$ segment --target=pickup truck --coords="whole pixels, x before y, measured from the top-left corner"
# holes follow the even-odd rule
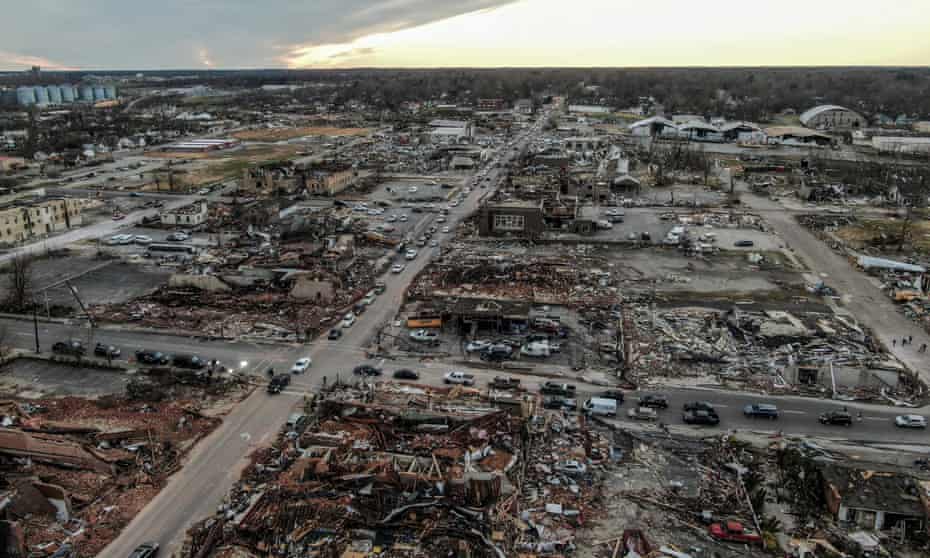
[[[575,396],[576,386],[570,384],[550,382],[547,381],[540,386],[540,392],[545,395],[557,395],[571,397]]]
[[[451,371],[445,374],[444,379],[444,384],[458,384],[468,386],[474,385],[475,379],[473,375],[467,374],[460,371]]]
[[[496,376],[489,384],[491,388],[501,390],[514,390],[520,388],[520,379],[518,378]]]

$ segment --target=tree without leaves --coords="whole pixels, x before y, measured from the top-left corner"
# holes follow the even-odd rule
[[[32,302],[32,259],[27,256],[18,256],[11,260],[7,277],[7,281],[6,306],[15,311],[21,311],[28,307]]]

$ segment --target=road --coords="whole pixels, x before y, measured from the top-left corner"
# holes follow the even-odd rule
[[[917,351],[922,344],[930,344],[930,336],[923,329],[899,312],[895,305],[864,273],[854,268],[846,258],[836,253],[826,244],[797,222],[794,212],[788,211],[777,202],[753,194],[746,190],[746,184],[741,182],[741,203],[763,216],[769,225],[775,230],[804,265],[839,293],[843,308],[847,309],[858,322],[871,329],[876,337],[902,362],[917,374],[924,383],[930,385],[930,359]],[[905,336],[913,336],[913,343],[903,346],[900,340]]]
[[[264,358],[291,361],[303,356],[309,356],[314,360],[311,369],[304,375],[296,376],[286,393],[271,397],[262,390],[257,390],[231,412],[217,430],[197,445],[188,457],[186,465],[170,479],[165,487],[100,555],[106,558],[125,558],[139,544],[146,541],[155,541],[162,545],[164,555],[170,555],[182,541],[187,527],[194,521],[212,514],[239,476],[250,452],[272,441],[294,406],[300,402],[303,393],[313,391],[324,375],[334,378],[337,373],[349,374],[358,360],[348,358],[343,347],[365,347],[378,328],[392,318],[402,303],[404,292],[415,275],[428,264],[426,254],[438,248],[423,251],[416,259],[408,262],[403,273],[387,276],[387,290],[374,301],[352,327],[345,330],[341,339],[335,343],[320,339],[305,348],[280,349]],[[448,223],[453,226],[477,209],[479,197],[491,189],[474,189],[463,203],[449,212]],[[497,186],[500,170],[493,169],[488,173],[492,187]],[[508,150],[500,162],[504,169],[512,154]]]

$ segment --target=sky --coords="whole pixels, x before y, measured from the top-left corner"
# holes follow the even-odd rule
[[[767,0],[357,0],[9,0],[0,19],[0,70],[16,70],[38,65],[48,69],[337,68],[360,67],[578,67],[833,65],[930,65],[930,0]]]

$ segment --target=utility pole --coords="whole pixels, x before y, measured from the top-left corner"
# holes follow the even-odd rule
[[[37,305],[33,299],[33,312],[34,324],[35,346],[35,351],[37,354],[40,353],[40,348],[38,327],[37,312]]]

